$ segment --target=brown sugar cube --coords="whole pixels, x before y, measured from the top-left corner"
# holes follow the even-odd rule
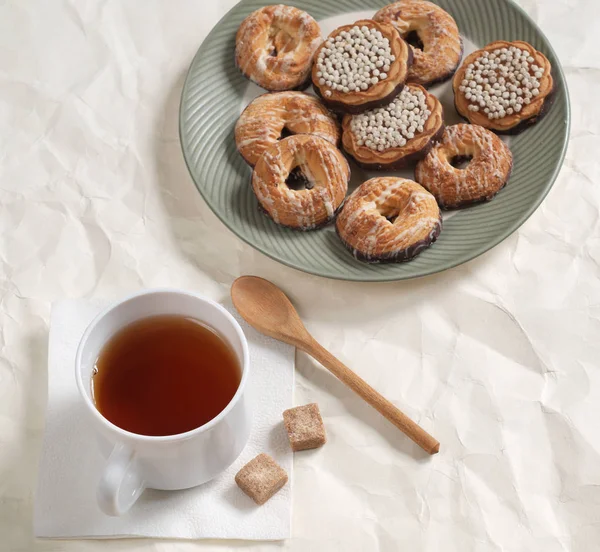
[[[242,467],[235,477],[235,481],[242,491],[260,505],[265,503],[287,483],[288,477],[285,471],[272,457],[265,453],[261,453],[252,460]]]
[[[310,404],[289,409],[283,412],[284,423],[288,434],[292,450],[298,451],[316,448],[326,444],[326,434],[322,418],[317,403]]]

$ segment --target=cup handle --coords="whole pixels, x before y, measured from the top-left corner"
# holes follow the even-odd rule
[[[126,444],[117,443],[109,457],[97,489],[97,501],[102,511],[107,515],[118,516],[128,511],[137,500],[146,487],[145,481],[141,477],[135,452]]]

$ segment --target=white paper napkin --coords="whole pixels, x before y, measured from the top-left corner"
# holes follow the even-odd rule
[[[231,306],[230,311],[238,319],[249,341],[251,368],[249,389],[254,418],[250,441],[234,464],[215,480],[190,490],[171,492],[147,490],[127,514],[116,518],[107,516],[99,510],[95,497],[96,487],[105,462],[82,413],[83,406],[74,380],[74,364],[77,345],[86,327],[105,304],[83,300],[66,300],[53,305],[49,338],[48,391],[47,417],[35,504],[34,532],[37,537],[71,538],[111,538],[127,536],[194,539],[209,538],[268,540],[284,539],[290,537],[291,513],[292,455],[282,422],[282,411],[292,406],[294,377],[294,349],[259,334],[242,321]],[[264,506],[256,506],[234,483],[234,474],[248,461],[261,452],[268,452],[289,474],[290,482]]]

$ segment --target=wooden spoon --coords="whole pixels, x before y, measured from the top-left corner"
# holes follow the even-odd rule
[[[304,326],[297,312],[287,297],[277,286],[262,278],[251,276],[242,276],[233,283],[231,293],[233,304],[243,318],[258,331],[276,339],[292,345],[306,352],[318,361],[334,375],[373,407],[423,449],[431,455],[439,452],[439,442],[404,414],[390,402],[320,345],[309,333]]]

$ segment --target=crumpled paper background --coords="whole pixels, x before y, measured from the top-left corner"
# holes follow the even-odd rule
[[[418,280],[384,285],[329,281],[297,272],[264,257],[230,233],[206,207],[189,178],[178,145],[177,110],[185,71],[200,42],[235,0],[1,1],[0,5],[0,551],[96,551],[280,550],[473,552],[502,551],[586,552],[600,549],[600,211],[600,111],[598,107],[600,6],[595,0],[520,0],[551,40],[566,70],[573,108],[572,138],[565,165],[549,197],[517,233],[479,259],[447,272]],[[51,301],[65,297],[115,297],[143,287],[172,285],[200,291],[216,299],[225,298],[236,275],[255,273],[279,283],[295,301],[310,330],[327,347],[442,441],[441,453],[430,459],[306,355],[298,353],[296,403],[319,402],[330,440],[323,450],[295,455],[293,539],[280,543],[152,541],[86,542],[35,541],[32,536],[32,503],[44,420],[48,323]]]

